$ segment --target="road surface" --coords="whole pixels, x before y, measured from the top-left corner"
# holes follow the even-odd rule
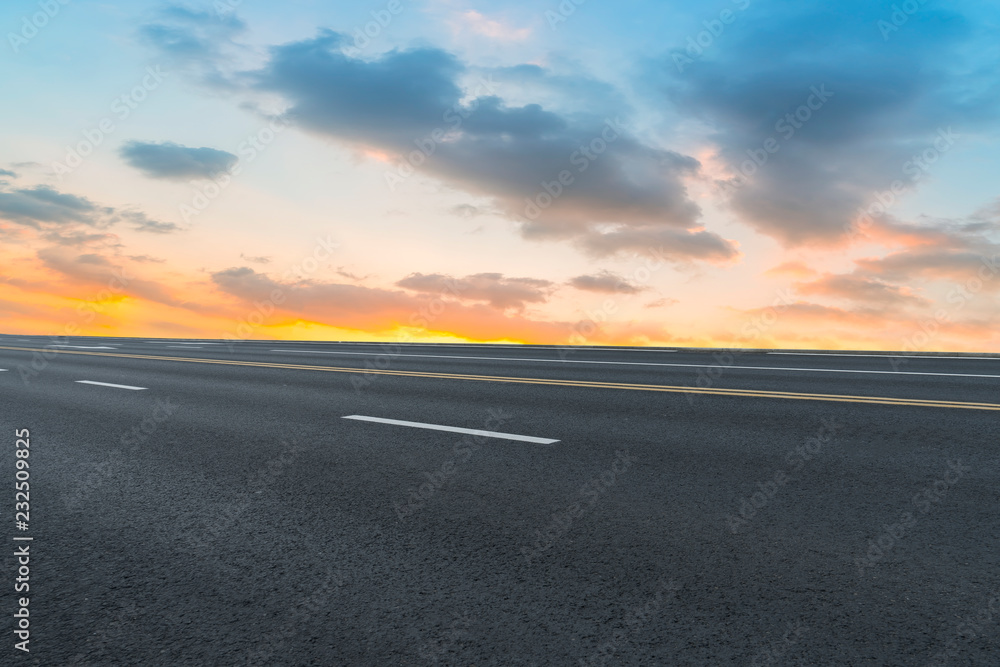
[[[31,545],[30,654],[5,647],[23,665],[700,665],[704,664],[995,665],[1000,654],[1000,357],[847,355],[596,348],[65,338],[0,337],[0,432],[5,433],[4,473],[14,487],[16,429],[30,429],[31,527],[17,531],[12,492],[3,505],[8,545]],[[16,610],[14,546],[5,555],[5,618]]]

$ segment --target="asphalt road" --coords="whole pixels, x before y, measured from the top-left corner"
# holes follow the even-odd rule
[[[0,430],[6,441],[0,474],[15,484],[15,429],[30,429],[30,529],[15,529],[13,492],[0,507],[6,523],[3,664],[74,665],[930,665],[997,665],[1000,654],[1000,358],[744,353],[551,347],[188,341],[89,338],[53,339],[0,335]],[[17,564],[13,546],[30,544],[30,654],[14,649]],[[489,431],[490,437],[438,429]]]

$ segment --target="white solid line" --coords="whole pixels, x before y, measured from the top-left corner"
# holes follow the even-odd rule
[[[1000,375],[957,374],[943,373],[867,370],[827,369],[742,366],[717,364],[681,364],[673,363],[564,360],[474,357],[468,356],[422,355],[390,354],[384,356],[397,357],[419,357],[482,360],[503,361],[515,361],[619,365],[696,368],[708,368],[804,372],[859,373],[957,377],[982,378],[1000,378]],[[362,355],[373,356],[369,353],[357,353],[326,351],[302,350],[270,350],[274,352],[292,352],[305,353],[351,355]]]
[[[590,360],[544,359],[514,358],[498,358],[461,355],[435,355],[379,353],[371,352],[351,352],[316,350],[302,350],[272,349],[271,352],[303,353],[370,356],[406,357],[427,358],[459,359],[505,361],[513,361],[559,363],[596,364],[649,366],[670,366],[675,364],[668,364],[649,362],[625,362]]]
[[[9,370],[7,369],[0,369],[0,372],[6,372]]]
[[[553,444],[559,442],[559,440],[497,432],[438,425],[416,422],[355,415],[349,415],[342,418],[347,419],[418,428],[495,438],[526,442],[537,444]]]
[[[447,348],[464,347],[502,349],[543,350],[565,350],[574,352],[597,351],[663,353],[677,353],[677,349],[606,347],[593,347],[589,346],[577,347],[571,345],[563,346],[555,346],[499,344],[473,344],[439,343],[383,342],[341,341],[286,341],[264,340],[246,340],[235,342],[258,343],[263,344],[267,343],[272,344],[276,343],[312,345],[391,346],[432,347]]]
[[[74,381],[77,383],[101,386],[107,387],[124,389],[131,390],[145,390],[148,388],[132,386],[92,381],[82,380],[84,381]]]
[[[200,346],[188,346],[176,345],[172,346],[167,344],[166,348],[188,349],[201,349]]]
[[[776,355],[799,356],[825,356],[848,357],[857,357],[862,358],[866,357],[887,358],[928,359],[959,359],[1000,361],[1000,357],[983,357],[961,356],[914,355],[874,354],[847,354],[825,353],[774,352],[767,352],[767,354]]]

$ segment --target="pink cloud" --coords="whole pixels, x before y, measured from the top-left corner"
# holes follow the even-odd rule
[[[474,33],[500,41],[523,41],[531,35],[532,28],[515,28],[500,21],[490,18],[475,10],[467,10],[460,15],[461,27]]]

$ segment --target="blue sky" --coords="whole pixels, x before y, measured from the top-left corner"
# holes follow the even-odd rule
[[[998,254],[998,7],[984,2],[682,2],[404,2],[97,2],[7,2],[1,9],[0,83],[9,95],[0,142],[0,316],[11,331],[56,333],[73,323],[92,333],[228,336],[275,290],[287,297],[251,328],[249,337],[450,340],[860,348],[992,349],[999,346],[993,257]],[[106,286],[117,269],[137,277],[109,296]],[[432,322],[418,314],[436,301],[445,306]],[[101,304],[87,321],[78,323],[80,304]],[[307,276],[290,269],[322,255]]]

